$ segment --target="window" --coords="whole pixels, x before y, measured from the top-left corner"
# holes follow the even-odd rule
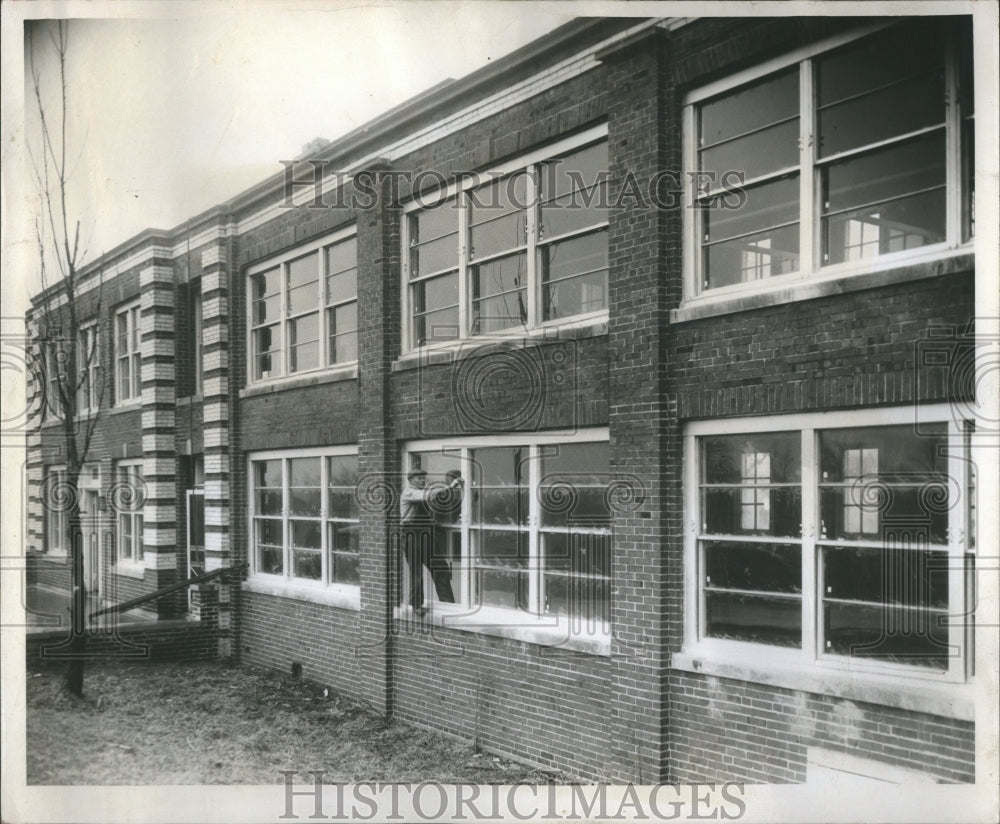
[[[140,337],[140,306],[138,302],[117,311],[115,317],[115,329],[116,341],[115,350],[116,400],[118,404],[141,399],[141,360]]]
[[[703,422],[688,426],[688,507],[697,518],[689,549],[695,611],[689,615],[688,641],[731,653],[735,643],[754,650],[783,649],[797,660],[925,673],[944,673],[956,680],[966,677],[962,617],[965,612],[971,510],[966,428],[945,418],[916,430],[910,410],[872,413],[854,412]]]
[[[563,437],[526,435],[493,437],[487,442],[475,439],[411,444],[403,461],[407,471],[420,468],[428,473],[428,488],[442,490],[429,504],[436,523],[433,552],[443,557],[451,572],[451,588],[458,613],[465,612],[474,624],[514,626],[561,626],[573,632],[608,633],[610,628],[611,548],[610,514],[607,493],[609,478],[608,440],[605,431]],[[448,472],[459,470],[466,482],[459,493],[445,493]],[[426,572],[425,592],[434,597],[435,583]]]
[[[787,275],[783,281],[851,270],[885,256],[930,253],[960,245],[974,232],[969,190],[972,177],[972,96],[971,43],[937,19],[899,24],[851,39],[819,45],[802,54],[709,86],[689,96],[687,113],[688,157],[694,209],[688,219],[689,270],[695,275],[689,295],[739,289]],[[746,176],[738,185],[736,172]]]
[[[143,534],[143,504],[145,497],[145,488],[142,461],[118,462],[115,468],[117,489],[113,499],[118,510],[118,549],[117,556],[119,562],[141,564],[144,557]]]
[[[195,396],[201,395],[203,390],[203,320],[202,316],[203,310],[203,300],[201,292],[201,280],[197,279],[189,285],[192,326],[192,345],[191,349],[192,367],[191,371],[192,377],[192,386],[191,393]]]
[[[46,512],[46,552],[51,555],[65,555],[69,550],[69,532],[68,513],[66,504],[67,482],[67,474],[64,468],[51,467],[47,470],[42,502]]]
[[[250,269],[249,289],[251,381],[262,381],[355,362],[357,358],[357,260],[356,239],[351,229],[349,234],[342,232],[332,238],[300,248],[277,260]]]
[[[607,147],[602,128],[480,177],[465,179],[461,185],[409,204],[404,222],[404,347],[411,349],[438,343],[532,328],[547,324],[599,315],[607,311]]]
[[[356,493],[358,478],[356,449],[339,447],[286,453],[259,453],[250,457],[250,470],[252,487],[251,524],[254,572],[266,576],[277,576],[295,582],[318,586],[341,585],[357,586],[360,582],[358,531],[359,517]]]
[[[78,373],[77,402],[78,413],[96,412],[100,402],[100,366],[99,331],[96,323],[81,328],[77,349],[77,369]]]
[[[45,370],[46,390],[44,413],[45,420],[51,421],[60,420],[63,414],[60,392],[60,384],[65,385],[65,367],[66,355],[60,340],[47,340],[42,344]]]

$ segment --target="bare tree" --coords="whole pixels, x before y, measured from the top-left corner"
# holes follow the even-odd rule
[[[70,659],[64,686],[77,696],[82,695],[86,638],[88,629],[82,521],[79,492],[80,476],[90,450],[105,389],[99,356],[99,332],[85,335],[79,318],[81,289],[80,221],[69,218],[67,192],[70,171],[67,165],[67,88],[66,68],[69,40],[67,22],[59,21],[54,30],[49,28],[47,42],[41,43],[43,31],[37,29],[27,45],[33,100],[37,107],[38,125],[36,141],[28,141],[28,151],[39,191],[39,207],[35,222],[42,290],[33,312],[37,325],[37,343],[45,404],[61,425],[61,439],[65,450],[66,492],[64,499],[67,508],[72,581]],[[52,107],[43,100],[42,73],[36,62],[36,49],[51,48],[58,67],[58,101]],[[86,277],[95,279],[97,318],[101,318],[101,273],[99,269]],[[50,276],[58,279],[50,284]]]

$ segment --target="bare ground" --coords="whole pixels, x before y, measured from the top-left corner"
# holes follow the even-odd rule
[[[62,667],[31,667],[27,675],[27,783],[53,785],[283,784],[282,770],[324,770],[326,783],[366,780],[392,782],[440,781],[447,783],[511,784],[520,781],[544,784],[551,776],[526,766],[475,751],[470,744],[393,721],[386,725],[381,717],[362,704],[319,686],[281,673],[219,662],[130,664],[106,662],[87,665],[84,698],[79,700],[61,689]],[[296,782],[310,780],[303,773]]]

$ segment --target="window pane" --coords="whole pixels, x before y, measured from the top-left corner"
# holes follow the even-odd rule
[[[558,572],[609,577],[611,566],[611,536],[606,534],[583,533],[547,532],[541,534],[544,569],[548,572]]]
[[[910,79],[899,84],[821,110],[818,115],[819,141],[819,155],[824,157],[934,125],[943,124],[945,117],[945,99],[943,67],[939,72]]]
[[[479,605],[496,607],[508,609],[528,609],[529,592],[528,573],[523,571],[483,568],[479,568],[477,572],[477,584]]]
[[[308,549],[319,549],[321,545],[320,521],[290,520],[291,541],[293,547]]]
[[[290,372],[294,373],[297,372],[316,368],[319,364],[319,347],[317,342],[313,342],[292,347],[290,353]]]
[[[788,537],[800,537],[802,520],[801,505],[801,491],[799,487],[770,488],[763,486],[749,486],[735,489],[724,488],[706,489],[704,493],[704,520],[702,527],[705,533],[727,535],[766,535]]]
[[[798,432],[716,436],[704,438],[704,472],[705,482],[711,484],[740,484],[750,479],[763,480],[763,455],[767,455],[767,483],[798,483],[801,479],[801,440]],[[749,466],[745,458],[751,454],[757,459]]]
[[[255,541],[259,570],[264,573],[281,574],[283,570],[283,550],[282,525],[281,520],[255,519]]]
[[[478,487],[474,493],[474,519],[476,523],[513,525],[514,524],[527,524],[529,513],[528,490],[523,487]]]
[[[330,359],[331,363],[344,363],[357,360],[358,356],[358,344],[356,332],[348,332],[331,338],[330,351]]]
[[[357,263],[356,238],[351,238],[332,245],[326,248],[326,272],[328,276],[354,269]]]
[[[255,511],[261,515],[268,515],[277,516],[281,514],[282,502],[282,492],[279,488],[278,490],[262,490],[255,493],[256,497],[255,502]]]
[[[331,583],[354,585],[360,585],[360,564],[358,555],[336,552],[330,552],[330,579]]]
[[[540,199],[543,203],[575,191],[588,191],[607,180],[608,160],[607,142],[602,142],[578,150],[559,158],[547,161],[541,165],[539,177]],[[583,198],[579,198],[576,203],[584,203]]]
[[[824,264],[832,264],[866,259],[945,241],[946,192],[943,187],[934,191],[902,198],[847,212],[823,219]]]
[[[322,575],[322,561],[320,552],[307,550],[293,549],[292,553],[293,565],[293,577],[302,578],[312,580],[320,580]]]
[[[526,212],[522,211],[507,213],[495,207],[491,209],[473,210],[475,217],[483,222],[471,225],[469,259],[482,258],[508,250],[523,247],[526,243]]]
[[[458,306],[441,310],[429,312],[414,318],[414,345],[420,345],[430,342],[458,339],[459,335],[458,314]]]
[[[886,541],[891,538],[920,546],[932,543],[942,544],[947,542],[948,513],[943,501],[947,501],[949,491],[946,483],[905,486],[889,485],[874,478],[858,480],[850,486],[820,489],[821,523],[821,539],[872,540]],[[908,537],[899,533],[904,524]]]
[[[726,208],[724,199],[716,198],[701,201],[702,210],[703,240],[710,243],[797,221],[799,197],[799,178],[797,174],[779,180],[746,188],[746,203],[741,208]],[[797,255],[798,245],[796,233],[794,248]]]
[[[520,290],[472,302],[472,311],[471,334],[480,334],[505,329],[526,323],[527,315],[525,290]]]
[[[447,307],[457,306],[459,301],[458,280],[457,272],[421,281],[413,285],[412,289],[413,301],[413,312],[418,313],[423,313]]]
[[[357,269],[352,269],[347,271],[328,276],[326,281],[327,303],[339,303],[348,300],[356,300],[357,292]]]
[[[327,458],[329,484],[333,487],[348,487],[352,489],[356,487],[358,476],[358,459],[356,455],[347,455],[345,456],[332,456]]]
[[[527,447],[493,447],[474,450],[472,454],[474,469],[475,483],[491,486],[510,485],[527,482],[527,468],[526,463],[528,456]]]
[[[799,162],[799,121],[797,117],[791,120],[704,150],[699,153],[700,171],[715,173],[718,182],[726,172],[734,171],[743,172],[746,180],[781,170],[797,166]]]
[[[543,284],[543,320],[549,320],[607,309],[607,291],[608,269],[568,278],[552,283]]]
[[[281,459],[274,459],[263,461],[253,461],[255,483],[255,487],[259,489],[266,487],[281,489],[282,483]]]
[[[290,343],[293,346],[316,341],[319,333],[318,315],[311,314],[292,321],[288,324]]]
[[[945,551],[921,551],[883,547],[861,548],[827,548],[823,549],[823,578],[826,598],[944,609],[948,607],[948,557]]]
[[[909,21],[905,24],[868,36],[817,60],[818,81],[817,85],[818,103],[822,106],[898,81],[905,77],[925,71],[930,67],[944,64],[944,40],[939,22]]]
[[[700,139],[699,146],[703,147],[734,136],[758,129],[789,117],[797,116],[799,107],[799,85],[798,68],[796,67],[748,85],[702,105],[700,111]]]
[[[290,289],[288,295],[288,315],[291,316],[317,308],[319,301],[317,286],[318,280],[308,284]]]
[[[877,449],[877,464],[869,454],[867,462],[860,465],[861,474],[875,474],[884,482],[906,481],[943,480],[947,472],[947,432],[945,423],[923,426],[919,436],[913,427],[906,425],[833,430],[820,432],[821,479],[822,483],[853,481],[859,474],[856,459],[851,453],[866,449]]]
[[[328,545],[331,552],[335,551],[339,553],[351,552],[358,553],[358,533],[359,527],[357,523],[348,523],[337,521],[332,521],[327,524]]]
[[[589,528],[608,528],[610,524],[610,514],[605,486],[588,487],[581,484],[579,480],[567,479],[552,486],[541,486],[538,494],[541,522],[543,526],[585,526]]]
[[[608,222],[608,210],[602,206],[608,202],[603,188],[595,191],[565,195],[550,204],[541,206],[539,236],[543,240]]]
[[[292,261],[288,265],[288,285],[290,289],[308,284],[315,284],[319,277],[318,260],[318,252],[314,252]]]
[[[569,615],[579,618],[609,624],[611,619],[610,608],[610,585],[607,580],[596,578],[576,578],[565,575],[546,573],[544,577],[545,596],[543,608],[544,614],[557,615]]]
[[[787,544],[766,544],[707,541],[703,543],[705,550],[706,584],[712,588],[753,590],[772,592],[801,593],[802,579],[801,547]]]
[[[350,303],[338,307],[334,310],[332,310],[333,320],[332,332],[339,333],[355,331],[357,328],[357,303]]]
[[[527,565],[528,559],[528,538],[527,533],[520,530],[493,530],[478,528],[473,533],[477,556],[480,565],[496,567],[523,567]]]
[[[483,298],[519,289],[523,289],[526,284],[527,257],[523,253],[493,260],[487,263],[478,265],[472,268],[473,299]]]
[[[939,626],[940,613],[896,607],[833,603],[826,602],[823,607],[824,631],[826,652],[862,658],[884,660],[942,670],[948,667],[947,622]]]
[[[932,187],[943,186],[945,182],[944,132],[937,132],[927,136],[844,160],[825,167],[823,175],[824,212],[828,213],[898,197]]]
[[[797,598],[780,598],[710,591],[706,591],[706,618],[707,634],[712,637],[724,638],[790,647],[801,647],[801,604]]]
[[[414,277],[455,266],[457,262],[458,246],[458,224],[459,214],[453,199],[434,207],[410,215],[409,222],[410,264],[410,276]]]

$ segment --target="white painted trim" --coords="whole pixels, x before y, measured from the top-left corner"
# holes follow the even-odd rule
[[[265,576],[258,574],[241,583],[241,589],[246,592],[261,594],[293,600],[304,601],[325,606],[356,611],[360,611],[360,588],[342,585],[333,585],[325,587],[314,587],[284,579],[278,579],[274,576]]]

